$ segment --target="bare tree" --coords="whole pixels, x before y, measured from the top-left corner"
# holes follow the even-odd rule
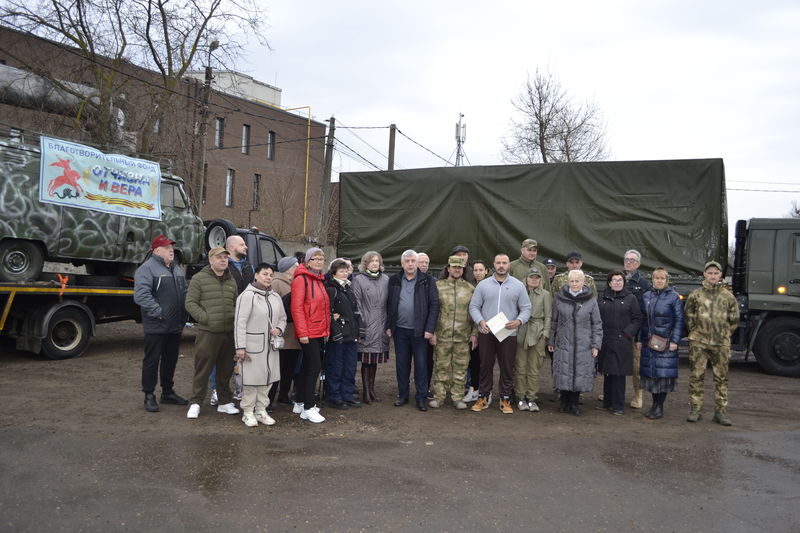
[[[125,126],[138,133],[137,150],[147,155],[154,150],[153,131],[168,110],[187,71],[208,58],[214,41],[221,41],[217,55],[227,60],[237,56],[243,46],[234,39],[222,40],[241,29],[243,34],[255,36],[262,44],[266,44],[261,28],[263,19],[255,0],[5,0],[0,8],[0,23],[71,47],[82,62],[71,71],[53,72],[46,62],[29,57],[24,50],[3,50],[36,75],[46,79],[57,89],[78,99],[79,104],[74,111],[77,124],[87,131],[91,140],[102,147],[112,146],[120,141],[119,115],[126,106],[126,97],[138,91],[140,100],[148,102],[146,107],[128,115],[125,120],[137,122]],[[131,65],[152,69],[159,74],[161,83],[156,84],[137,79]],[[139,82],[136,89],[126,90],[132,81]],[[76,63],[65,56],[64,62]],[[87,95],[86,86],[92,87]]]
[[[794,200],[791,204],[791,208],[788,214],[788,217],[793,218],[800,218],[800,206],[796,200]]]
[[[543,74],[537,69],[533,79],[529,77],[521,94],[512,100],[518,115],[511,119],[511,134],[503,140],[503,157],[506,162],[523,164],[602,160],[608,157],[605,140],[606,129],[600,108],[593,102],[576,104],[552,73]]]

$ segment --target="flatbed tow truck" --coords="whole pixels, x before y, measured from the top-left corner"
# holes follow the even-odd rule
[[[80,355],[86,348],[98,324],[127,320],[141,320],[139,308],[133,301],[133,280],[129,278],[117,278],[110,276],[91,276],[54,274],[44,281],[11,283],[0,283],[0,336],[6,336],[16,339],[16,349],[45,354],[49,359],[66,359]]]

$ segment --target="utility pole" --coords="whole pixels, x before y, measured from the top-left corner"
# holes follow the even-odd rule
[[[457,144],[455,164],[456,168],[457,167],[462,165],[462,159],[464,155],[462,147],[466,140],[466,124],[462,124],[462,120],[464,116],[464,113],[459,113],[459,120],[456,126],[455,137]]]
[[[395,148],[396,128],[396,124],[391,124],[390,127],[389,148],[388,153],[388,170],[394,170]]]
[[[211,53],[219,47],[219,42],[215,40],[209,44],[207,64],[205,68],[205,77],[201,102],[201,119],[198,131],[198,135],[200,147],[200,155],[197,167],[195,169],[195,184],[197,187],[195,191],[195,207],[197,215],[201,217],[202,207],[202,200],[203,190],[205,186],[206,172],[207,135],[208,123],[212,76],[211,57]]]
[[[328,225],[327,223],[331,218],[327,214],[329,203],[331,187],[332,165],[335,135],[335,118],[333,115],[329,120],[329,125],[325,153],[323,177],[318,204],[316,237],[321,242],[327,242]],[[325,235],[321,235],[324,231]]]

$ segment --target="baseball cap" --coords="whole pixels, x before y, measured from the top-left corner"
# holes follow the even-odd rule
[[[534,239],[528,238],[523,241],[521,245],[522,248],[538,248],[538,242]]]
[[[556,261],[551,258],[548,258],[544,260],[543,263],[545,266],[557,266],[557,265]]]
[[[159,235],[151,242],[151,250],[155,250],[156,248],[164,246],[173,245],[177,243],[169,239],[163,235]]]
[[[224,247],[215,247],[208,251],[208,257],[210,258],[223,253],[227,255],[231,255],[230,254]]]

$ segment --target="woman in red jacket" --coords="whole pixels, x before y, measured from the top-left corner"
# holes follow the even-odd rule
[[[295,334],[301,346],[301,364],[296,383],[296,401],[293,412],[300,415],[300,418],[315,423],[325,422],[325,418],[319,413],[315,398],[315,386],[319,376],[321,365],[321,353],[326,339],[330,332],[330,301],[323,283],[324,253],[320,248],[312,247],[305,253],[305,264],[299,265],[295,272],[291,292],[291,311],[295,327]]]

